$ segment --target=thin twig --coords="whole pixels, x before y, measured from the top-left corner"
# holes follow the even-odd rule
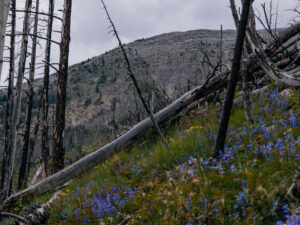
[[[109,21],[111,25],[112,31],[110,32],[113,32],[117,39],[127,65],[127,71],[130,77],[131,78],[136,89],[139,97],[152,122],[155,129],[161,138],[165,146],[169,148],[169,146],[154,117],[146,102],[138,85],[138,83],[132,71],[130,62],[125,49],[122,43],[115,26],[110,16],[106,6],[104,2],[104,0],[101,0],[102,4],[107,16],[107,18]]]
[[[24,223],[28,223],[28,222],[24,217],[10,213],[6,212],[0,212],[0,215],[4,217],[10,217],[18,220]]]

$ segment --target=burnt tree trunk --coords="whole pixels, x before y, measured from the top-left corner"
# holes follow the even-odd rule
[[[44,62],[45,60],[44,75],[43,86],[42,99],[41,103],[42,105],[41,110],[42,108],[42,119],[41,117],[42,125],[42,161],[43,173],[43,177],[47,177],[49,174],[48,169],[49,147],[48,126],[48,111],[49,107],[48,103],[49,103],[48,97],[49,89],[49,85],[50,63],[51,46],[52,32],[53,23],[54,5],[54,0],[49,0],[49,9],[48,13],[49,15],[48,19],[47,36],[46,48],[45,53],[45,57]]]
[[[250,74],[249,73],[250,69],[249,67],[249,63],[244,70],[242,72],[243,92],[244,105],[244,109],[247,121],[253,124],[254,123],[254,119],[252,115],[250,98],[249,93],[249,84],[248,86]],[[234,21],[235,21],[236,29],[238,29],[239,22],[239,18],[235,3],[235,0],[230,0],[230,5]],[[251,15],[255,14],[254,13],[252,6],[251,6],[249,10],[248,23],[248,29],[249,29],[253,26],[255,26],[255,19]],[[253,52],[252,51],[249,38],[248,38],[246,34],[246,49],[249,55]],[[243,3],[244,0],[242,0]]]
[[[26,12],[23,24],[23,35],[21,47],[21,51],[19,61],[17,79],[16,89],[17,89],[15,101],[13,109],[13,119],[11,133],[11,138],[9,148],[9,152],[5,169],[3,179],[3,185],[2,196],[4,199],[9,196],[13,174],[15,158],[16,153],[17,131],[17,126],[19,122],[21,106],[21,102],[23,89],[23,81],[25,69],[28,41],[29,32],[30,18],[31,13],[30,12],[32,4],[32,0],[26,0],[25,9]]]
[[[2,176],[0,187],[1,191],[3,188],[4,176],[5,170],[6,172],[5,167],[7,163],[7,159],[9,152],[10,140],[11,130],[12,118],[14,99],[14,83],[15,61],[15,41],[16,19],[16,15],[15,11],[16,5],[16,0],[12,0],[11,5],[11,9],[12,13],[11,18],[11,26],[10,47],[10,56],[9,73],[8,80],[7,101],[6,108],[5,129],[5,143],[3,156],[2,167]]]
[[[10,0],[1,0],[0,3],[0,79],[1,77],[2,68],[3,62],[3,56],[5,41],[5,39],[6,25],[9,12],[10,4]]]
[[[28,181],[28,177],[30,172],[31,164],[32,157],[35,149],[35,145],[38,135],[39,128],[40,124],[40,117],[41,103],[40,103],[37,115],[37,120],[35,125],[34,128],[32,137],[30,139],[29,147],[28,158],[26,168],[24,179],[24,183]]]
[[[220,67],[220,74],[222,71],[223,57],[223,25],[221,25],[221,29],[220,30],[221,34],[220,39],[220,63],[219,61]]]
[[[249,64],[243,69],[242,73],[243,91],[243,97],[244,109],[246,117],[246,119],[249,123],[253,124],[254,122],[254,120],[251,109],[250,95],[249,92],[249,79],[250,73],[249,75],[250,68],[246,68],[251,64]]]
[[[25,129],[24,142],[21,161],[21,165],[19,170],[18,187],[19,190],[23,188],[24,184],[24,178],[25,176],[28,157],[28,153],[30,141],[30,136],[31,126],[32,116],[33,98],[34,92],[33,87],[35,71],[36,58],[37,38],[38,24],[39,16],[38,11],[39,13],[39,0],[36,0],[36,8],[34,22],[34,30],[33,32],[35,35],[32,40],[32,48],[31,59],[29,75],[28,84],[28,98],[27,109],[26,118]]]
[[[236,40],[234,56],[233,61],[231,74],[226,91],[226,95],[223,107],[218,131],[214,150],[213,157],[219,159],[220,157],[220,152],[224,153],[224,148],[228,127],[232,106],[237,82],[240,69],[241,59],[243,51],[244,42],[245,36],[248,20],[249,10],[253,0],[245,0],[243,6],[241,17],[241,19],[239,23],[239,27]]]
[[[65,119],[66,99],[67,80],[68,74],[68,60],[69,54],[70,34],[71,16],[71,12],[72,0],[65,0],[64,3],[63,28],[62,26],[62,39],[60,47],[60,59],[58,77],[57,97],[56,112],[55,124],[54,131],[54,141],[51,172],[53,174],[64,168],[64,155],[65,157],[64,140]]]

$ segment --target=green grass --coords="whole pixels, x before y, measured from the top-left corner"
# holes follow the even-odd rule
[[[246,122],[244,112],[241,106],[235,107],[232,113],[227,141],[227,150],[223,159],[218,165],[210,159],[214,143],[220,111],[211,108],[201,114],[196,110],[181,120],[180,124],[169,129],[167,136],[170,146],[170,150],[163,147],[160,140],[153,136],[121,151],[79,178],[75,179],[64,191],[60,198],[51,209],[51,214],[48,224],[118,224],[127,216],[131,217],[129,224],[274,224],[278,221],[284,221],[286,216],[292,214],[293,209],[300,206],[290,201],[286,197],[287,190],[293,182],[292,177],[299,172],[300,136],[300,122],[299,91],[292,91],[290,96],[283,97],[275,91],[269,91],[268,95],[253,100],[253,110],[256,122],[253,126]],[[112,205],[97,205],[96,199],[101,199],[102,203],[112,202]],[[42,202],[49,198],[49,193],[36,201]],[[81,204],[94,202],[94,211],[92,205]],[[296,122],[292,124],[293,114]],[[102,198],[95,193],[102,193]],[[97,206],[98,213],[94,212]],[[111,200],[116,197],[116,201]]]

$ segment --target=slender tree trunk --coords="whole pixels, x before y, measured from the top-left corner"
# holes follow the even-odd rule
[[[8,162],[5,170],[3,182],[3,188],[2,197],[5,198],[9,195],[10,191],[10,185],[12,181],[16,151],[17,133],[17,126],[19,122],[20,113],[21,107],[21,103],[23,88],[23,81],[25,69],[27,51],[29,31],[30,17],[30,12],[32,4],[32,0],[26,0],[25,8],[25,12],[26,10],[23,26],[23,32],[24,34],[22,40],[21,51],[19,61],[17,79],[17,83],[16,88],[17,90],[15,102],[13,109],[13,121],[12,125],[10,145],[9,149],[9,153],[7,161]]]
[[[220,72],[222,72],[223,57],[223,25],[221,25],[221,30],[220,45]]]
[[[112,107],[112,118],[113,134],[114,138],[118,137],[117,136],[116,132],[117,126],[117,124],[115,118],[115,114],[117,101],[116,94],[116,81],[117,83],[116,77],[116,73],[115,71],[114,81],[113,79],[114,84],[113,88],[113,92]]]
[[[252,115],[250,98],[249,93],[249,75],[250,77],[249,70],[249,64],[247,68],[246,68],[242,71],[243,91],[244,109],[247,121],[253,124],[254,123],[254,119]],[[238,29],[239,23],[239,19],[238,14],[235,3],[235,0],[230,0],[232,14],[235,22],[236,28],[237,29]],[[248,20],[248,29],[254,26],[255,26],[255,22],[254,13],[252,6],[250,6]],[[253,53],[252,52],[249,38],[248,38],[246,34],[246,49],[248,53],[249,54]],[[243,4],[244,0],[242,0]]]
[[[62,40],[60,48],[60,59],[58,77],[57,98],[56,111],[56,115],[54,133],[54,141],[51,172],[53,174],[64,168],[64,155],[65,157],[64,140],[65,119],[66,97],[67,82],[68,72],[68,60],[69,54],[70,34],[71,16],[71,12],[72,0],[65,0],[64,3],[63,28],[62,26]]]
[[[114,33],[117,39],[127,65],[127,71],[132,81],[134,86],[143,105],[145,109],[153,124],[153,126],[163,142],[166,147],[170,147],[169,146],[155,119],[144,98],[140,89],[137,81],[132,71],[130,62],[127,55],[126,51],[122,43],[114,24],[109,14],[105,4],[103,0],[101,0],[103,6]]]
[[[49,89],[49,83],[50,65],[51,43],[52,35],[53,19],[54,9],[54,5],[55,1],[53,0],[49,0],[49,11],[47,34],[47,40],[45,54],[45,58],[44,77],[43,84],[44,82],[42,97],[42,151],[42,161],[43,173],[43,177],[47,177],[49,174],[48,169],[49,147],[48,126],[48,111],[49,107],[48,103],[49,103],[48,97]]]
[[[243,88],[243,97],[244,109],[246,117],[246,119],[249,123],[253,124],[254,123],[254,119],[252,114],[251,107],[250,97],[249,90],[249,70],[251,69],[246,67],[242,72]]]
[[[7,159],[9,152],[11,130],[12,118],[14,99],[14,83],[15,61],[15,39],[16,19],[16,15],[15,11],[16,5],[16,0],[12,0],[11,5],[12,12],[11,21],[11,27],[10,48],[10,61],[9,68],[8,87],[7,100],[6,109],[5,130],[5,144],[3,156],[2,167],[2,177],[0,187],[1,191],[3,189],[4,177],[4,176],[6,169]]]
[[[21,161],[21,165],[19,171],[18,188],[19,190],[23,188],[24,184],[24,180],[25,176],[27,163],[28,159],[28,153],[30,142],[30,136],[32,116],[33,98],[34,93],[33,87],[35,71],[36,58],[37,38],[38,24],[39,16],[38,11],[39,13],[39,0],[36,0],[36,8],[34,22],[34,30],[33,32],[35,36],[33,36],[32,43],[32,48],[31,59],[29,75],[28,86],[29,90],[28,91],[28,100],[26,118],[25,129],[24,142]]]
[[[220,152],[224,153],[224,148],[228,127],[232,106],[238,77],[240,70],[241,59],[242,55],[245,36],[248,20],[249,10],[253,0],[245,0],[243,6],[242,13],[237,36],[233,61],[232,69],[230,78],[228,84],[227,88],[226,95],[220,120],[219,128],[218,130],[213,157],[219,159],[220,157]]]
[[[232,14],[235,24],[237,30],[238,30],[240,21],[238,12],[236,7],[235,0],[230,0],[230,6]],[[252,50],[251,49],[250,41],[247,35],[246,36],[246,47],[248,54],[251,54]],[[249,16],[248,23],[249,28],[253,22],[255,23],[255,20],[253,21]],[[249,10],[250,10],[249,13],[254,13],[253,10],[252,5]],[[244,3],[244,0],[241,0],[242,4]]]
[[[3,61],[3,56],[5,41],[5,39],[6,25],[9,12],[10,4],[10,0],[1,0],[0,3],[0,79],[1,77]]]
[[[28,181],[28,177],[30,172],[31,164],[32,157],[35,149],[35,145],[38,135],[39,128],[40,124],[40,117],[41,105],[41,101],[40,103],[37,115],[37,121],[34,127],[34,129],[32,137],[30,138],[29,149],[28,158],[26,168],[24,179],[24,183],[26,183]]]

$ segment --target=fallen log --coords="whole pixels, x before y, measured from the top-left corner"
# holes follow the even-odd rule
[[[52,206],[55,200],[59,197],[62,192],[63,191],[59,191],[55,193],[49,201],[38,208],[33,212],[27,216],[26,215],[25,221],[22,221],[18,224],[21,225],[35,225],[46,224],[50,215],[49,212],[50,207]]]
[[[268,48],[274,50],[282,46],[282,44],[286,42],[292,38],[293,37],[299,34],[300,30],[300,22],[298,22],[281,32],[277,35],[277,39],[272,41],[268,46]]]
[[[256,29],[255,23],[250,23],[250,26],[247,28],[246,35],[253,53],[258,63],[262,68],[267,75],[280,84],[291,87],[298,88],[300,87],[300,73],[297,69],[290,71],[285,71],[276,66],[276,62],[273,62],[269,56],[270,50],[274,52],[283,44],[292,38],[300,32],[300,22],[298,22],[286,29],[278,35],[276,40],[272,41],[269,45],[266,46],[260,42]],[[256,21],[253,9],[249,15],[249,20]],[[231,6],[232,13],[237,13],[235,8]]]
[[[146,118],[146,119],[137,124],[127,132],[112,142],[104,146],[92,153],[79,160],[71,165],[41,181],[40,182],[12,195],[1,204],[0,211],[8,211],[14,207],[16,200],[34,195],[40,195],[46,192],[54,190],[68,181],[76,177],[92,168],[96,165],[103,161],[109,156],[116,152],[121,148],[129,144],[133,141],[141,137],[145,134],[149,132],[149,130],[153,128],[150,118]],[[213,92],[225,86],[227,82],[231,71],[226,71],[210,79],[203,85],[195,88],[176,100],[171,104],[155,114],[155,118],[159,125],[172,118],[188,106],[197,100],[208,95]]]

